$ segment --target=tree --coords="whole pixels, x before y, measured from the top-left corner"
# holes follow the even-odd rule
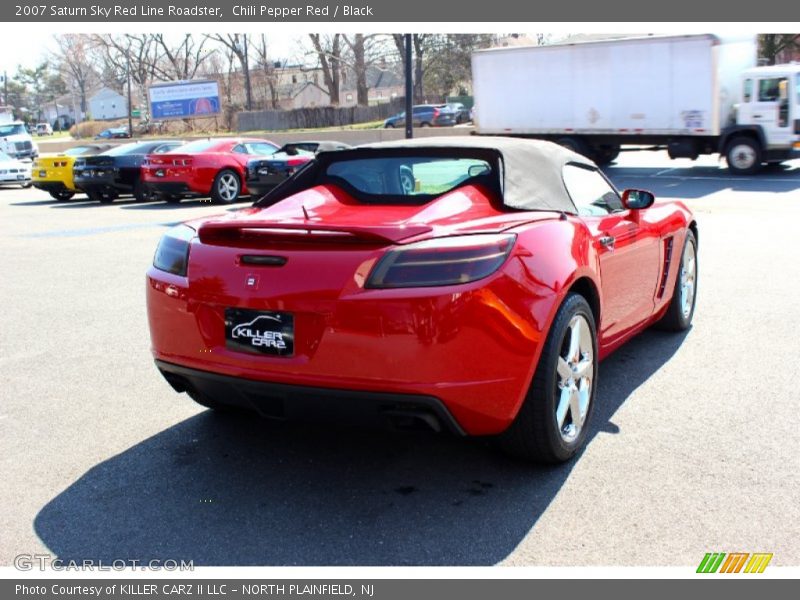
[[[425,102],[424,86],[425,60],[430,46],[435,36],[432,34],[412,34],[413,69],[414,73],[413,78],[413,95],[415,104]],[[404,34],[393,34],[393,39],[405,70],[405,61],[404,38]]]
[[[776,64],[779,54],[787,50],[792,51],[800,50],[800,34],[763,34],[758,36],[759,45],[759,57],[766,59],[768,65],[772,65]]]
[[[249,60],[249,35],[245,33],[241,34],[235,33],[233,34],[220,34],[210,35],[206,34],[206,37],[219,42],[237,57],[244,77],[246,100],[246,110],[252,110],[252,87],[250,75]]]
[[[91,56],[92,52],[92,40],[90,36],[85,34],[64,34],[54,36],[58,49],[58,54],[53,57],[62,78],[70,89],[77,92],[79,103],[79,115],[87,113],[87,95],[90,84],[98,78]]]
[[[35,110],[36,118],[41,118],[43,111],[47,104],[66,92],[66,86],[58,73],[52,71],[49,63],[45,61],[35,67],[27,68],[19,66],[15,78],[26,90],[32,90],[28,94],[28,98]]]
[[[341,42],[342,34],[337,34],[330,35],[322,37],[321,34],[309,34],[313,46],[323,74],[323,79],[324,85],[329,96],[331,105],[338,106],[340,102],[340,91],[342,59],[342,46]]]
[[[172,42],[163,34],[153,34],[153,39],[161,50],[163,58],[155,64],[155,70],[166,80],[192,80],[202,64],[214,50],[204,52],[205,46],[209,38],[205,35],[199,41],[190,33],[186,33],[177,43]]]
[[[278,90],[279,76],[279,69],[281,69],[281,62],[272,60],[268,55],[266,35],[261,33],[259,42],[256,46],[257,68],[261,71],[266,88],[264,97],[269,100],[265,104],[273,109],[279,109],[279,94]]]

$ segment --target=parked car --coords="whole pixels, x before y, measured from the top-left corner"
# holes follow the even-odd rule
[[[571,459],[585,443],[594,407],[599,360],[651,324],[679,332],[690,327],[694,311],[697,268],[697,227],[691,212],[679,201],[654,204],[654,194],[637,189],[619,193],[592,161],[552,143],[509,138],[419,138],[324,153],[271,194],[248,209],[197,219],[168,230],[158,245],[146,287],[151,345],[158,369],[174,389],[213,409],[237,406],[274,418],[308,417],[329,420],[337,413],[359,423],[373,421],[401,428],[421,427],[471,436],[496,436],[506,451],[536,461],[555,463]]]
[[[53,129],[49,123],[37,123],[35,130],[37,135],[40,136],[49,135],[53,135]]]
[[[459,124],[466,123],[471,120],[470,111],[464,104],[460,103],[448,103],[447,105],[450,109],[456,113],[456,123]]]
[[[151,198],[151,194],[141,178],[141,167],[147,155],[164,153],[177,148],[185,143],[180,140],[155,140],[151,141],[122,144],[97,155],[78,158],[75,162],[73,169],[74,182],[77,188],[85,192],[90,199],[104,203],[110,203],[122,194],[132,194],[137,201],[144,201]]]
[[[13,158],[0,151],[0,186],[13,185],[19,185],[25,189],[31,186],[31,160],[21,160]]]
[[[77,157],[98,154],[107,150],[112,146],[108,144],[85,144],[67,150],[61,153],[44,155],[34,160],[32,167],[33,186],[49,193],[55,200],[64,201],[71,199],[79,191],[74,182],[73,173],[74,163]]]
[[[186,197],[210,197],[213,202],[226,204],[236,201],[240,196],[250,194],[245,183],[247,162],[254,157],[272,155],[279,147],[268,140],[240,138],[210,138],[191,142],[177,149],[161,154],[152,154],[147,157],[142,169],[142,179],[154,194],[169,202],[177,202]]]
[[[326,151],[334,151],[350,148],[348,144],[332,141],[304,141],[285,144],[276,152],[268,157],[250,160],[247,166],[247,174],[246,185],[252,196],[261,196],[268,192],[293,174],[300,168],[314,158],[317,152]]]
[[[96,140],[109,139],[124,139],[131,138],[131,134],[126,127],[120,127],[116,128],[110,128],[102,131],[94,137]]]
[[[455,111],[450,108],[445,104],[437,105],[418,105],[413,107],[413,116],[412,123],[414,127],[452,126],[457,123],[457,115]],[[385,120],[384,124],[384,128],[405,127],[405,111]]]

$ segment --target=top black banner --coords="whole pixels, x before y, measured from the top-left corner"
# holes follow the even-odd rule
[[[800,19],[800,4],[777,0],[761,0],[756,6],[745,3],[721,5],[710,1],[684,0],[659,1],[626,0],[586,1],[577,6],[575,2],[563,3],[541,2],[535,4],[511,0],[442,2],[434,3],[423,0],[354,0],[344,3],[319,0],[237,3],[226,0],[175,0],[169,3],[161,1],[103,0],[63,0],[55,3],[13,2],[0,4],[0,20],[8,22],[216,22],[332,22],[353,23],[376,22],[466,22],[496,23],[501,22],[712,22],[777,22],[786,23]]]

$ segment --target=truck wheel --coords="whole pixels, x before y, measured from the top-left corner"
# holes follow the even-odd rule
[[[556,140],[557,144],[571,151],[589,158],[590,150],[589,146],[581,139],[576,137],[563,137]]]
[[[596,163],[600,166],[604,166],[610,164],[619,156],[620,150],[620,146],[608,145],[601,145],[593,148],[593,153]]]
[[[739,137],[732,140],[728,145],[726,153],[726,158],[729,170],[734,174],[739,175],[748,175],[757,172],[761,166],[761,149],[759,143],[748,137]]]

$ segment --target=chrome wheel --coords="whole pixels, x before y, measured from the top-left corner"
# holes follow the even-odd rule
[[[751,169],[755,166],[757,159],[757,151],[749,144],[737,144],[730,149],[728,156],[729,161],[736,170],[741,171],[747,171]]]
[[[563,339],[561,351],[557,360],[557,396],[555,416],[560,435],[565,442],[572,443],[579,437],[587,417],[591,400],[595,370],[591,328],[583,315],[577,314],[572,317]]]
[[[692,310],[695,294],[696,270],[696,252],[694,243],[688,240],[681,262],[681,268],[679,276],[680,280],[680,307],[684,318],[688,318]]]
[[[239,190],[239,183],[237,177],[231,173],[225,173],[218,179],[217,189],[219,197],[227,202],[232,202],[238,198]]]

